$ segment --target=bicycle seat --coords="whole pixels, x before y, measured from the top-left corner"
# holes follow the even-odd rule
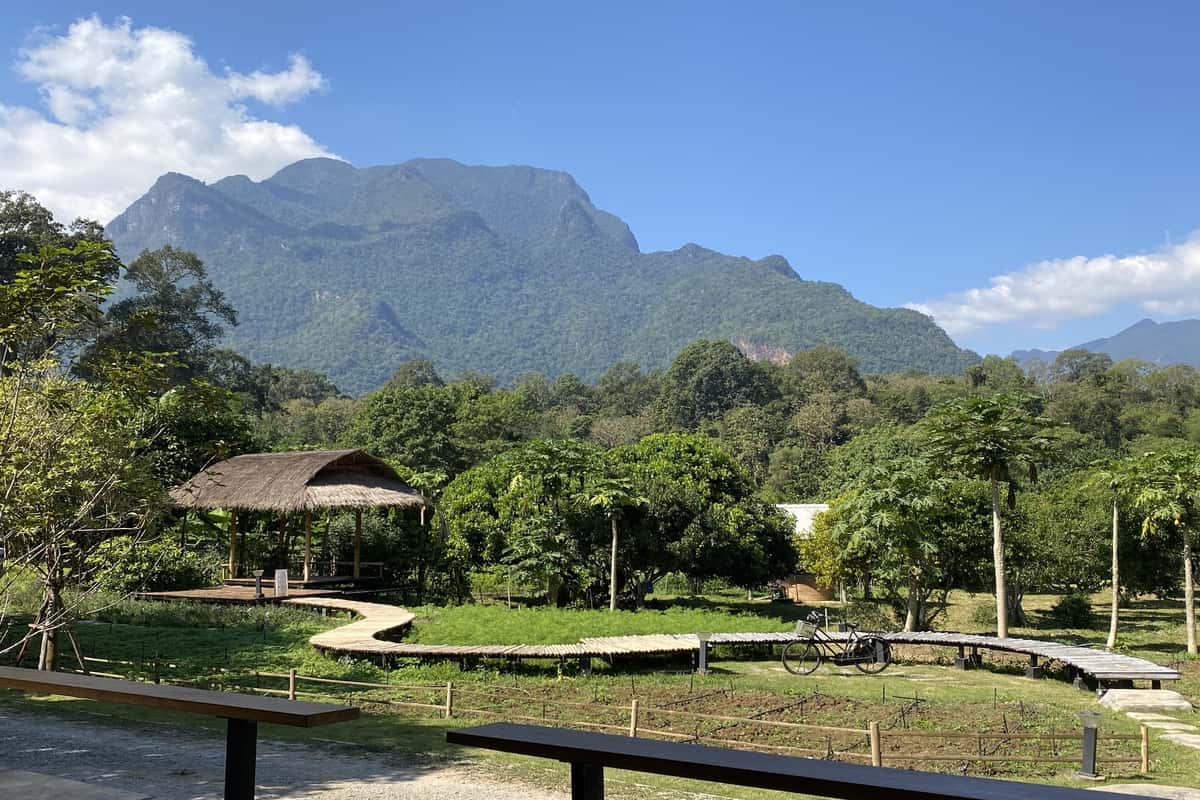
[[[853,631],[857,629],[858,625],[855,623],[849,622],[845,622],[847,623],[843,623],[845,627],[848,631]]]

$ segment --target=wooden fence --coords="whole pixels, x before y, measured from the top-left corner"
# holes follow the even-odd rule
[[[421,685],[351,681],[300,675],[293,669],[287,673],[255,672],[256,685],[243,688],[293,699],[300,697],[337,697],[362,704],[436,711],[445,718],[474,716],[509,721],[532,722],[714,745],[757,749],[788,754],[859,760],[877,766],[899,762],[988,762],[1061,764],[1080,763],[1077,747],[1073,755],[1057,754],[1060,743],[1081,743],[1082,733],[983,732],[920,730],[885,731],[874,720],[864,728],[812,724],[733,716],[642,705],[636,696],[628,705],[547,700],[526,694],[513,698],[516,690],[453,684]],[[826,735],[825,747],[801,747],[706,735],[699,732],[687,733],[653,727],[650,720],[667,718]],[[1098,764],[1138,764],[1141,775],[1149,775],[1151,765],[1148,727],[1141,725],[1139,734],[1101,734],[1098,742],[1139,742],[1139,753],[1135,756],[1098,756]],[[910,742],[915,739],[972,742],[976,744],[975,752],[929,752],[907,753],[886,746],[890,742]],[[1006,755],[988,751],[985,742],[1002,743],[1028,742],[1051,743],[1056,755]],[[526,705],[531,700],[542,704],[541,715],[496,708],[496,703],[478,700],[499,694]],[[368,693],[380,691],[408,692],[426,696],[428,702],[378,697]],[[857,740],[864,746],[862,752],[844,748],[835,752],[829,735]],[[344,692],[299,689],[301,683],[344,688]],[[261,687],[260,679],[286,681],[286,689]],[[558,712],[563,709],[592,713],[594,719],[581,719],[582,713],[567,718]],[[608,717],[609,722],[596,722],[594,716]],[[556,713],[548,716],[547,707],[552,706]]]

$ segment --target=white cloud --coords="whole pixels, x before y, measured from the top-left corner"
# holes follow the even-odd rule
[[[195,51],[191,40],[179,32],[151,27],[134,28],[128,18],[109,25],[94,17],[76,20],[63,35],[43,38],[20,52],[16,73],[38,86],[46,110],[0,104],[0,187],[28,190],[65,221],[81,215],[107,222],[141,194],[165,171],[181,172],[206,181],[241,173],[260,180],[299,158],[331,154],[298,127],[254,117],[243,103],[252,99],[275,107],[297,101],[324,85],[324,79],[303,56],[292,54],[286,71],[216,74]]]
[[[1163,315],[1177,315],[1200,311],[1200,231],[1182,243],[1147,254],[1120,256],[1078,257],[1039,262],[1021,270],[992,278],[989,287],[974,289],[908,307],[930,315],[951,335],[972,333],[989,325],[1012,322],[1048,327],[1062,321],[1092,316],[1106,312],[1119,305],[1135,304],[1146,312]]]

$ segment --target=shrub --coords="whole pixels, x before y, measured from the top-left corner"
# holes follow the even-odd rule
[[[849,603],[844,610],[837,614],[837,618],[857,624],[859,629],[865,631],[888,631],[897,629],[897,619],[894,609],[887,603],[856,599]],[[830,614],[831,626],[836,615],[831,608]]]
[[[1055,623],[1067,628],[1088,628],[1092,626],[1095,618],[1091,606],[1090,599],[1087,595],[1080,593],[1072,593],[1062,597],[1050,611],[1049,616]]]
[[[117,537],[102,544],[88,559],[89,566],[93,571],[95,585],[104,590],[124,594],[139,591],[156,591],[195,588],[211,585],[217,580],[215,567],[194,552],[180,550],[175,543],[164,538],[140,541],[127,537]]]

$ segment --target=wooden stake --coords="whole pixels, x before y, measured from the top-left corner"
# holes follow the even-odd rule
[[[636,697],[631,700],[630,714],[629,737],[635,737],[638,735],[639,709],[639,701]]]
[[[290,700],[296,700],[296,670],[292,667],[288,672],[288,696]]]
[[[453,716],[453,697],[454,691],[452,682],[448,681],[446,685],[446,697],[444,709],[444,716],[448,719]]]
[[[353,555],[353,578],[360,578],[360,557],[361,543],[362,521],[362,513],[361,509],[355,509],[355,516],[354,550]]]
[[[878,722],[873,721],[869,723],[869,734],[872,766],[878,767],[882,766],[882,759],[880,730]]]
[[[305,508],[303,520],[305,543],[303,570],[303,581],[308,582],[311,576],[312,559],[311,538],[312,533],[311,516],[311,511]]]
[[[1150,771],[1150,745],[1149,730],[1147,726],[1143,725],[1140,728],[1140,741],[1141,775],[1149,775]]]

